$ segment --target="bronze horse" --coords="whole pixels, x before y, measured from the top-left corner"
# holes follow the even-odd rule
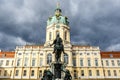
[[[64,54],[65,52],[64,51],[64,47],[62,43],[62,39],[60,37],[58,33],[56,37],[56,38],[50,46],[52,46],[54,43],[54,49],[53,53],[55,53],[55,57],[57,62],[60,61],[62,51]]]

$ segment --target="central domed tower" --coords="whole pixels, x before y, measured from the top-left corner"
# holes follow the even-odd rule
[[[47,22],[46,35],[46,39],[45,46],[46,46],[52,43],[55,39],[57,34],[59,34],[63,41],[63,44],[68,46],[72,45],[70,43],[70,29],[68,19],[66,16],[62,16],[62,11],[59,6],[58,4],[57,7],[55,10],[54,16],[48,18]]]

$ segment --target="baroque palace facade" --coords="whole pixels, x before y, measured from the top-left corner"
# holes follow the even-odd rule
[[[56,37],[56,34],[59,33],[61,38],[62,38],[65,51],[66,54],[62,54],[61,57],[61,61],[66,63],[67,67],[65,68],[69,69],[72,75],[73,80],[87,80],[87,79],[91,80],[95,79],[96,80],[105,80],[109,79],[114,80],[120,80],[120,52],[104,52],[99,50],[101,49],[97,46],[91,46],[85,45],[87,46],[79,45],[75,45],[71,44],[70,37],[70,30],[69,23],[67,17],[63,16],[62,17],[62,12],[60,8],[58,6],[55,11],[55,13],[53,17],[49,17],[47,22],[46,33],[46,40],[44,44],[42,45],[30,45],[20,46],[16,46],[15,51],[8,51],[10,52],[4,51],[0,51],[0,80],[5,79],[20,79],[39,80],[43,75],[43,71],[50,68],[50,63],[53,61],[55,61],[55,55],[51,53],[53,53],[53,46],[51,47],[49,46],[53,41]]]

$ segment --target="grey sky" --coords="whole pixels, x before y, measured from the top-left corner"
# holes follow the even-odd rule
[[[101,50],[112,50],[119,51],[120,49],[120,0],[59,0],[62,11],[63,16],[67,16],[69,20],[70,24],[71,32],[71,41],[74,43],[85,44],[89,44],[93,46],[100,46]],[[40,43],[45,41],[46,22],[49,16],[54,15],[54,11],[56,7],[56,2],[57,4],[58,0],[0,0],[0,49],[5,50],[14,50],[16,45],[24,45],[27,43],[31,43],[40,44]]]

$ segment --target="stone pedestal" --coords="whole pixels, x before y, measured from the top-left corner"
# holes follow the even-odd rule
[[[56,80],[60,79],[61,80],[61,68],[63,64],[59,62],[52,62],[51,65],[51,70],[54,76],[54,78],[55,80],[58,79]]]
[[[61,68],[62,64],[60,63],[55,63],[54,66],[54,74],[56,80],[58,78],[61,79]]]

